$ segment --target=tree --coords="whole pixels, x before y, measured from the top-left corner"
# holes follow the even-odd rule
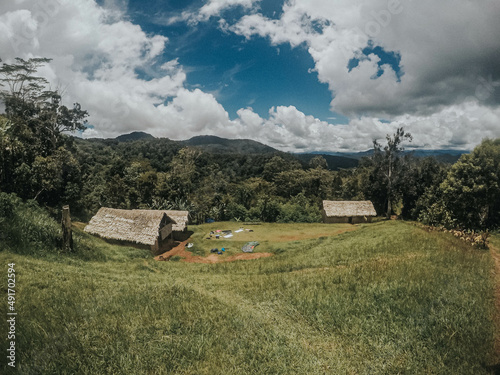
[[[8,174],[14,169],[12,164],[15,160],[15,155],[17,155],[22,147],[22,144],[17,139],[13,137],[12,132],[13,134],[12,123],[4,116],[0,114],[0,182],[5,185],[12,176]]]
[[[16,58],[16,64],[8,64],[4,63],[0,68],[0,86],[5,87],[0,93],[6,107],[6,114],[10,117],[17,115],[22,115],[22,117],[29,117],[33,114],[29,110],[35,110],[38,103],[43,103],[52,96],[53,92],[44,91],[44,89],[48,82],[45,78],[34,76],[38,69],[45,64],[52,60],[45,58],[32,58],[26,61],[20,58]]]
[[[319,155],[314,157],[309,161],[309,163],[308,164],[310,168],[319,169],[328,169],[328,164],[326,160],[323,156]]]
[[[500,139],[494,140],[485,140],[470,153],[462,155],[458,162],[453,165],[446,178],[440,186],[443,203],[452,218],[459,226],[469,229],[482,229],[498,227],[500,223]]]
[[[41,195],[29,188],[24,188],[19,193],[19,186],[28,187],[33,185],[33,181],[37,181],[42,184],[41,190],[46,192],[50,188],[58,185],[57,179],[60,174],[55,172],[52,155],[58,153],[61,148],[71,147],[71,141],[68,137],[64,137],[63,133],[76,131],[85,129],[85,118],[89,115],[76,102],[71,109],[61,104],[61,96],[59,92],[48,88],[48,82],[44,77],[35,76],[40,67],[50,62],[48,58],[33,58],[26,60],[17,58],[13,64],[3,63],[0,69],[0,98],[5,106],[5,113],[2,119],[0,140],[2,144],[1,159],[0,184],[5,191],[14,191],[24,198],[33,198]],[[42,165],[51,166],[51,171],[43,169]],[[48,181],[52,177],[57,180]]]
[[[388,218],[393,213],[393,205],[399,192],[398,189],[403,177],[404,167],[404,163],[402,162],[401,153],[404,149],[401,145],[405,140],[409,141],[413,140],[411,134],[406,132],[401,126],[396,131],[391,138],[390,134],[386,136],[387,143],[382,152],[382,147],[375,139],[373,143],[374,147],[374,153],[372,158],[373,166],[373,182],[377,182],[382,185],[385,197],[383,197],[387,205],[386,214]]]
[[[346,200],[357,200],[372,199],[374,206],[378,209],[376,198],[375,200],[376,195],[372,194],[377,191],[373,189],[374,183],[370,181],[371,168],[359,167],[351,170],[344,170],[340,171],[339,176],[341,179],[340,189],[338,191],[339,196],[337,197]]]
[[[85,119],[88,115],[87,111],[82,110],[79,104],[75,103],[71,109],[61,104],[61,94],[56,90],[47,89],[48,81],[44,78],[35,75],[40,67],[50,62],[52,59],[42,58],[31,58],[27,60],[16,58],[14,64],[3,64],[0,68],[0,83],[4,88],[0,93],[0,97],[4,102],[6,115],[13,122],[14,126],[20,127],[22,125],[28,126],[30,130],[38,136],[42,137],[41,141],[49,141],[52,151],[60,146],[60,138],[62,133],[86,129]]]
[[[151,166],[149,160],[133,161],[129,166],[124,169],[124,181],[128,189],[128,206],[131,208],[136,208],[152,203],[152,199],[157,181],[157,174]],[[127,192],[123,192],[124,195]]]
[[[171,198],[177,198],[186,199],[193,190],[195,181],[199,175],[196,166],[196,162],[201,154],[199,150],[187,147],[180,150],[176,156],[175,156],[170,164],[170,176],[169,181],[171,188],[172,186]]]
[[[285,159],[278,155],[274,155],[265,165],[262,174],[263,178],[268,181],[273,182],[278,174],[282,172],[289,171],[297,169],[301,169],[300,163],[296,160],[291,160]]]
[[[278,195],[288,199],[302,192],[307,189],[308,182],[307,176],[307,172],[301,169],[296,169],[292,170],[284,171],[277,173],[274,177],[274,182],[277,187],[279,187],[277,190]]]
[[[405,177],[402,183],[401,195],[403,207],[401,214],[405,219],[417,219],[420,214],[421,210],[426,208],[420,204],[424,203],[426,198],[419,203],[419,201],[427,191],[429,199],[433,195],[430,189],[434,189],[439,186],[446,176],[446,166],[440,163],[433,157],[422,158],[412,157],[407,157],[407,162],[408,168],[406,168]]]

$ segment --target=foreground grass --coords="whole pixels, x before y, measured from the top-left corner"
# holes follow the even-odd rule
[[[113,246],[82,234],[95,249],[91,260],[88,255],[34,257],[18,255],[5,251],[0,254],[2,264],[16,262],[18,322],[17,327],[17,372],[28,374],[73,373],[104,374],[325,374],[489,374],[497,359],[494,353],[492,262],[488,252],[475,250],[445,233],[427,233],[411,225],[399,222],[381,222],[335,236],[280,243],[280,251],[270,258],[209,265],[153,261],[147,252],[131,248]],[[203,235],[212,227],[200,226],[194,232]],[[2,355],[0,373],[9,373]],[[0,315],[6,317],[6,304],[1,303]],[[0,331],[5,332],[6,326],[4,321]]]

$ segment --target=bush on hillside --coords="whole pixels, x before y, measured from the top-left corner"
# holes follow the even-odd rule
[[[281,205],[280,209],[280,213],[277,219],[277,222],[282,223],[300,222],[305,223],[312,223],[320,221],[320,216],[318,212],[317,213],[317,208],[309,205],[304,206],[297,203],[286,203]]]
[[[224,216],[226,220],[230,220],[239,221],[244,219],[247,215],[247,209],[242,205],[235,202],[231,202],[225,207],[224,212]]]
[[[280,213],[277,218],[277,222],[283,223],[292,222],[297,222],[310,223],[319,222],[321,218],[320,213],[320,209],[315,205],[311,203],[303,193],[301,193],[294,197],[293,197],[288,201],[280,205]]]
[[[451,233],[455,237],[474,247],[481,249],[488,249],[488,238],[490,237],[490,233],[487,231],[480,231],[453,229],[448,229],[442,226],[437,226],[417,224],[421,227],[428,232],[438,231]]]
[[[0,236],[2,240],[0,243],[0,247],[9,249],[16,252],[26,254],[54,251],[58,248],[61,241],[61,229],[58,223],[42,208],[33,200],[24,201],[13,193],[9,194],[0,192]]]

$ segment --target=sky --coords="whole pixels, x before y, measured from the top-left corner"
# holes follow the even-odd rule
[[[500,138],[500,2],[495,0],[222,0],[12,0],[0,2],[0,58],[9,64],[15,58],[46,57],[54,59],[38,73],[62,92],[65,105],[77,102],[90,113],[88,127],[81,137],[113,137],[134,131],[143,131],[156,136],[179,140],[199,135],[252,139],[288,152],[352,152],[370,149],[375,139],[382,140],[401,126],[413,135],[413,141],[405,148],[470,150],[485,138]]]

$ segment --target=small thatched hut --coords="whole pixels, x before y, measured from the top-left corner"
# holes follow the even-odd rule
[[[190,212],[186,211],[166,210],[162,210],[173,222],[172,224],[173,238],[176,239],[183,240],[183,234],[187,232],[187,226],[189,218],[189,213]]]
[[[154,210],[131,210],[115,209],[103,207],[97,213],[91,220],[84,230],[89,233],[105,239],[119,241],[147,247],[156,252],[172,240],[172,230],[173,220],[168,217],[164,211]]]
[[[376,212],[371,201],[325,201],[323,203],[322,215],[324,223],[360,223],[371,222],[372,218],[376,216]]]

